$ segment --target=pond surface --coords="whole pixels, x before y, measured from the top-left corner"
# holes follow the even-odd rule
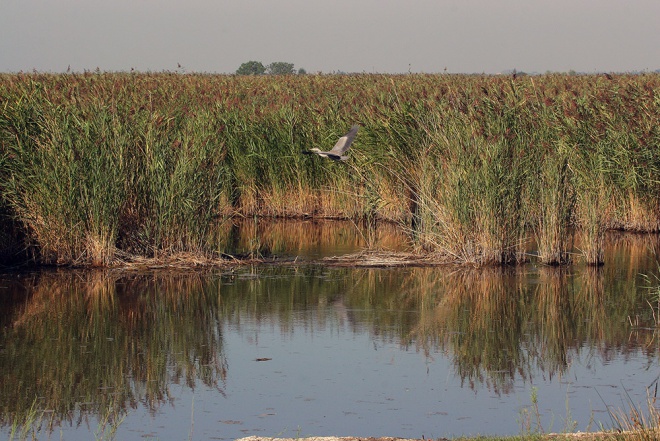
[[[322,225],[299,223],[284,225],[281,239],[266,244],[273,254],[302,256],[296,265],[244,267],[234,271],[47,271],[0,274],[0,424],[3,439],[35,417],[38,422],[30,426],[38,439],[85,440],[116,435],[117,439],[201,440],[238,438],[245,436],[386,436],[435,438],[445,436],[595,429],[613,426],[607,410],[626,410],[631,402],[646,406],[647,393],[654,394],[658,375],[657,298],[647,287],[658,283],[657,236],[609,235],[605,266],[597,269],[577,265],[562,269],[533,265],[504,269],[411,268],[381,269],[334,268],[307,264],[304,259],[355,251],[368,239],[383,247],[401,247],[400,239],[382,232],[370,240],[352,224]],[[237,239],[239,247],[266,242],[251,230],[252,239]]]

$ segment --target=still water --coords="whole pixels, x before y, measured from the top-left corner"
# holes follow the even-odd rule
[[[646,406],[647,393],[653,394],[658,374],[657,299],[647,287],[658,284],[657,236],[612,235],[608,239],[605,267],[594,269],[577,264],[564,270],[529,264],[518,268],[481,270],[450,268],[335,268],[306,260],[359,249],[367,238],[352,224],[317,225],[282,226],[281,238],[266,245],[273,254],[302,256],[294,265],[245,267],[232,271],[47,271],[0,274],[0,436],[5,438],[36,418],[28,437],[43,439],[87,440],[101,438],[179,440],[233,439],[245,436],[361,436],[436,437],[484,434],[517,434],[530,431],[592,430],[612,426],[608,410],[625,410],[632,403]],[[383,233],[371,239],[384,248],[395,245],[399,239]],[[252,230],[252,239],[238,239],[238,244],[265,243]]]

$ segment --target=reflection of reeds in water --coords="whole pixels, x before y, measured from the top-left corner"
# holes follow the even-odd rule
[[[486,383],[498,393],[507,393],[513,385],[513,378],[518,371],[525,378],[529,373],[529,355],[520,344],[525,324],[525,308],[521,307],[521,301],[524,297],[523,280],[518,271],[509,271],[480,269],[471,271],[459,271],[445,275],[433,282],[431,291],[423,291],[422,297],[435,298],[435,308],[424,312],[420,321],[413,331],[412,338],[429,353],[437,348],[452,355],[458,376],[472,386],[478,383]]]
[[[409,338],[429,355],[438,350],[452,355],[457,373],[470,384],[485,383],[498,392],[506,392],[511,386],[516,375],[528,380],[537,369],[551,376],[563,374],[571,363],[571,358],[580,355],[586,345],[593,348],[606,360],[616,353],[626,354],[641,347],[646,351],[655,351],[648,344],[653,335],[647,332],[631,332],[627,326],[622,326],[641,304],[645,303],[644,293],[637,285],[635,278],[623,281],[616,273],[616,269],[586,267],[580,272],[570,272],[567,268],[541,267],[537,271],[489,269],[448,272],[434,271],[428,279],[417,277],[413,283],[404,286],[420,312],[419,322],[412,328]]]
[[[405,249],[407,240],[404,233],[399,230],[392,224],[384,223],[375,228],[365,225],[361,222],[341,221],[322,221],[258,220],[246,220],[229,224],[227,246],[231,253],[261,255],[267,256],[274,255],[304,256],[310,254],[345,253],[360,249],[365,246],[374,248],[400,250]]]
[[[561,268],[541,267],[539,271],[539,278],[537,287],[533,295],[538,306],[537,310],[540,320],[537,320],[541,327],[540,341],[536,342],[541,356],[547,360],[552,360],[552,366],[549,370],[551,374],[555,372],[562,373],[568,363],[567,357],[569,348],[576,340],[572,326],[574,322],[570,305],[570,288],[568,284],[565,271]]]
[[[551,374],[562,374],[571,362],[570,355],[578,356],[585,341],[593,343],[600,341],[607,341],[607,337],[601,332],[608,322],[605,310],[602,275],[592,268],[588,268],[580,275],[572,274],[564,268],[540,267],[538,283],[532,293],[534,311],[536,316],[533,322],[532,335],[536,336],[535,346],[541,357],[549,362],[545,369]]]
[[[604,239],[608,260],[612,264],[605,267],[604,271],[616,271],[623,275],[617,278],[624,280],[635,280],[640,273],[646,273],[657,270],[657,257],[660,250],[660,235],[644,233],[632,234],[614,231],[611,231],[606,234]]]
[[[169,384],[182,381],[192,388],[197,380],[221,391],[227,368],[223,353],[221,329],[217,326],[218,294],[201,290],[199,277],[165,277],[139,282],[105,273],[89,273],[45,274],[33,280],[30,300],[11,328],[3,336],[4,346],[11,356],[6,359],[0,384],[2,424],[24,419],[37,396],[37,408],[53,410],[53,424],[84,419],[91,415],[104,415],[110,412],[119,419],[126,409],[142,403],[153,411],[170,399]],[[181,292],[196,292],[187,296]]]
[[[411,283],[416,286],[420,283],[425,286],[425,275],[429,276],[429,270],[411,269],[403,271],[386,271],[378,269],[351,270],[344,302],[354,310],[355,319],[367,325],[374,336],[387,341],[397,341],[404,345],[409,345],[409,334],[418,320],[419,303],[420,299],[416,289],[408,289]]]
[[[0,417],[5,424],[27,415],[37,395],[39,409],[53,409],[56,423],[112,411],[119,418],[125,409],[143,404],[153,411],[170,399],[168,385],[174,381],[191,386],[200,381],[222,392],[228,364],[224,356],[222,327],[226,325],[240,333],[249,322],[246,338],[254,336],[254,326],[278,329],[285,336],[301,328],[308,332],[331,328],[344,332],[369,333],[373,340],[417,347],[431,358],[436,351],[451,356],[457,373],[468,386],[484,383],[498,393],[507,393],[516,379],[530,380],[539,371],[551,376],[562,374],[575,356],[590,347],[606,358],[643,349],[651,354],[658,349],[648,344],[653,334],[628,328],[628,318],[647,308],[645,293],[638,285],[640,278],[624,278],[616,271],[635,273],[634,266],[644,267],[643,252],[622,252],[629,247],[647,247],[647,241],[638,238],[606,240],[607,252],[619,253],[617,265],[584,269],[547,267],[462,269],[450,268],[348,269],[319,266],[256,266],[225,274],[198,274],[102,272],[41,273],[20,279],[31,294],[20,307],[12,306],[12,320],[3,319],[0,394]],[[278,237],[289,224],[283,222],[282,227],[271,225],[262,233],[256,223],[250,234]],[[318,231],[303,240],[324,244],[330,232]],[[297,245],[284,240],[269,244],[273,249]],[[623,260],[628,253],[632,263]]]

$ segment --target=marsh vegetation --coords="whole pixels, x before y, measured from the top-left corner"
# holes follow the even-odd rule
[[[218,225],[234,216],[305,217],[387,221],[410,233],[416,249],[440,260],[485,265],[515,263],[529,259],[530,248],[542,263],[563,264],[572,260],[575,241],[580,241],[579,254],[591,265],[603,264],[603,233],[609,229],[654,232],[660,228],[658,173],[660,166],[660,75],[571,76],[559,75],[512,77],[435,75],[321,75],[253,77],[163,73],[88,73],[80,74],[0,74],[0,207],[2,256],[22,255],[41,263],[106,266],[133,256],[156,257],[182,253],[218,257],[227,250]],[[362,126],[346,164],[326,163],[300,153],[313,146],[327,148],[354,123]]]

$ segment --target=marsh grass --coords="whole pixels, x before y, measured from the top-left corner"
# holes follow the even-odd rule
[[[617,408],[611,406],[607,406],[614,430],[622,434],[626,440],[645,441],[650,441],[660,439],[660,412],[657,407],[656,403],[657,393],[657,384],[655,389],[649,390],[646,403],[635,403],[630,396],[626,393],[626,400],[623,407]]]
[[[21,415],[16,415],[12,418],[11,425],[8,435],[8,441],[22,441],[40,439],[52,439],[59,423],[55,421],[57,418],[54,412],[39,409],[39,400],[35,399],[30,407]],[[116,439],[117,431],[124,420],[126,416],[125,412],[118,407],[108,409],[105,413],[99,414],[96,429],[93,430],[93,438],[98,441],[112,440]]]
[[[21,418],[15,418],[12,422],[8,440],[9,438],[10,441],[19,440],[35,439],[38,433],[41,429],[45,413],[38,410],[38,400],[35,399],[29,408]]]
[[[16,227],[7,243],[19,243],[39,263],[108,266],[125,254],[153,258],[182,252],[210,256],[226,252],[216,230],[217,220],[233,216],[319,217],[392,222],[410,233],[419,251],[441,254],[457,262],[489,266],[527,261],[526,249],[536,246],[541,263],[568,264],[575,231],[581,238],[583,259],[593,265],[603,264],[602,236],[609,227],[654,232],[660,224],[658,172],[660,168],[660,104],[655,91],[660,88],[660,75],[619,75],[610,82],[599,76],[502,77],[435,75],[374,75],[263,77],[209,75],[102,73],[78,74],[0,74],[0,213]],[[362,127],[346,163],[339,164],[299,154],[312,146],[328,148],[355,122]]]
[[[535,171],[537,178],[536,196],[537,200],[537,207],[531,211],[536,211],[536,220],[533,214],[531,220],[535,234],[539,260],[544,264],[555,265],[567,264],[571,261],[571,253],[573,246],[574,227],[573,218],[577,202],[575,187],[572,180],[573,176],[566,146],[560,142],[548,143],[549,150],[538,163]]]

